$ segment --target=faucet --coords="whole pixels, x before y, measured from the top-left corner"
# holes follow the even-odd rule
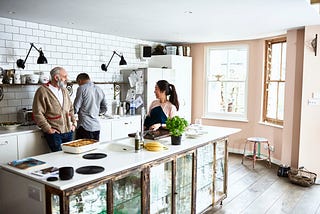
[[[145,110],[144,105],[141,109],[141,127],[140,138],[140,142],[142,145],[143,147],[144,145],[144,124],[145,114]]]

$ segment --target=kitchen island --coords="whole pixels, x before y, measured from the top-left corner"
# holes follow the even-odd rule
[[[200,213],[219,203],[226,197],[227,189],[227,146],[228,136],[241,131],[237,129],[208,126],[203,126],[201,135],[190,138],[185,137],[179,146],[170,145],[170,137],[158,140],[169,148],[159,152],[153,152],[142,150],[136,154],[134,150],[134,139],[126,138],[113,141],[102,142],[97,149],[86,153],[103,153],[108,155],[104,158],[91,160],[82,158],[85,153],[79,154],[73,154],[58,152],[35,156],[33,157],[46,163],[45,167],[52,166],[59,167],[70,166],[76,169],[85,166],[97,166],[105,168],[102,172],[88,175],[75,173],[71,180],[60,180],[49,182],[45,178],[30,173],[36,169],[20,170],[7,165],[2,165],[0,172],[0,213],[23,213],[27,210],[31,213],[165,213]]]

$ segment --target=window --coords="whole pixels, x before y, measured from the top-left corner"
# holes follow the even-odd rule
[[[278,125],[283,125],[284,111],[284,97],[285,91],[286,57],[286,38],[277,38],[279,39],[267,40],[265,46],[266,53],[265,56],[265,67],[264,90],[264,96],[263,121],[265,122],[272,123]]]
[[[240,46],[208,47],[206,55],[206,98],[205,111],[206,117],[217,119],[236,120],[247,120],[247,84],[248,62],[248,46]]]

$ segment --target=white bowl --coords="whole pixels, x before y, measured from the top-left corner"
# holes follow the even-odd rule
[[[35,84],[39,82],[39,75],[34,74],[30,76],[30,83]]]

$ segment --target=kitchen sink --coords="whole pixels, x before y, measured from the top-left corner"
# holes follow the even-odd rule
[[[135,150],[134,143],[134,139],[125,139],[123,140],[119,140],[112,142],[106,144],[105,146],[106,150],[112,151],[115,152],[124,152],[133,151]]]

